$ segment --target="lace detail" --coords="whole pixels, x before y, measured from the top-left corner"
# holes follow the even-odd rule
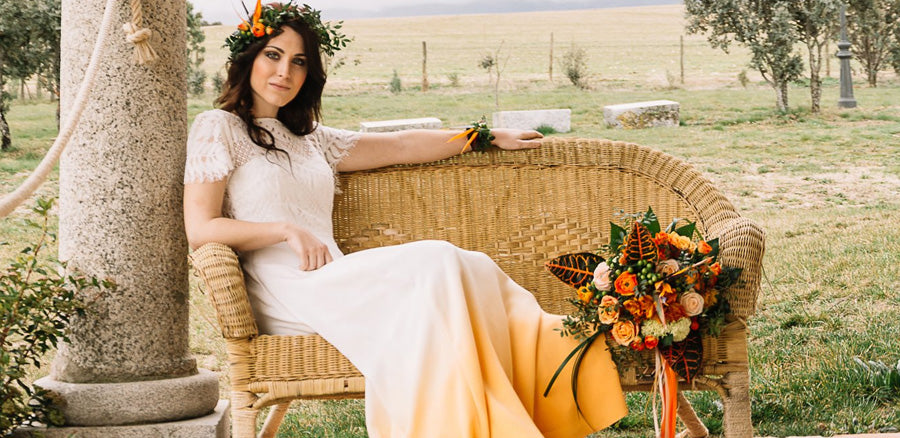
[[[337,171],[336,168],[338,164],[349,152],[357,143],[361,135],[359,132],[332,128],[320,125],[317,125],[316,129],[310,134],[310,138],[324,155],[326,160],[336,175]]]
[[[195,119],[188,136],[184,183],[199,183],[220,181],[226,178],[235,167],[231,157],[230,146],[232,142],[232,131],[227,119],[222,117],[223,111],[208,111],[198,115]]]

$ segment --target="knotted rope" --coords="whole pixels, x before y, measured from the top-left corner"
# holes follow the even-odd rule
[[[152,35],[152,31],[148,28],[143,28],[142,5],[141,0],[131,0],[132,17],[131,22],[127,22],[122,26],[127,35],[125,39],[135,45],[134,54],[134,59],[136,63],[143,65],[155,61],[158,57],[155,51],[150,44],[149,41]]]
[[[71,114],[66,121],[53,144],[35,170],[20,186],[0,200],[0,218],[6,217],[17,207],[30,197],[49,175],[72,136],[85,107],[97,74],[101,50],[105,46],[106,40],[111,31],[113,12],[117,0],[107,0],[103,16],[90,60],[76,97]],[[136,32],[130,32],[126,39],[135,44],[135,60],[142,64],[156,59],[157,55],[150,45],[148,40],[151,30],[139,28],[142,24],[141,0],[132,0],[132,23],[127,23],[124,27],[132,29],[140,29]]]

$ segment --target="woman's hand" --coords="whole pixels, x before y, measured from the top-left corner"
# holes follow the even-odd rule
[[[527,149],[535,148],[539,147],[542,143],[538,140],[544,136],[540,133],[532,130],[524,130],[501,128],[493,128],[490,133],[496,138],[492,141],[492,144],[502,149],[508,150]]]
[[[284,224],[284,240],[295,253],[298,257],[300,262],[299,269],[309,271],[317,269],[332,261],[333,261],[327,246],[317,238],[313,234],[306,230],[293,224]]]

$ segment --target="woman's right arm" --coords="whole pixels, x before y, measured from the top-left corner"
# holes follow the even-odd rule
[[[296,253],[300,262],[298,267],[302,270],[314,270],[333,260],[326,245],[306,230],[288,222],[258,223],[237,220],[224,217],[222,211],[226,181],[224,180],[205,183],[189,183],[184,185],[184,215],[186,232],[190,248],[195,249],[206,243],[215,242],[224,244],[238,251],[249,251],[284,242]]]

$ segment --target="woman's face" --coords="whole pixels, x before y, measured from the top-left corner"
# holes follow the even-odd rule
[[[307,58],[304,52],[304,42],[302,36],[289,27],[285,26],[281,34],[272,38],[256,57],[252,67],[250,81],[253,97],[253,115],[257,118],[273,118],[277,116],[278,109],[290,102],[299,92],[307,76]]]

